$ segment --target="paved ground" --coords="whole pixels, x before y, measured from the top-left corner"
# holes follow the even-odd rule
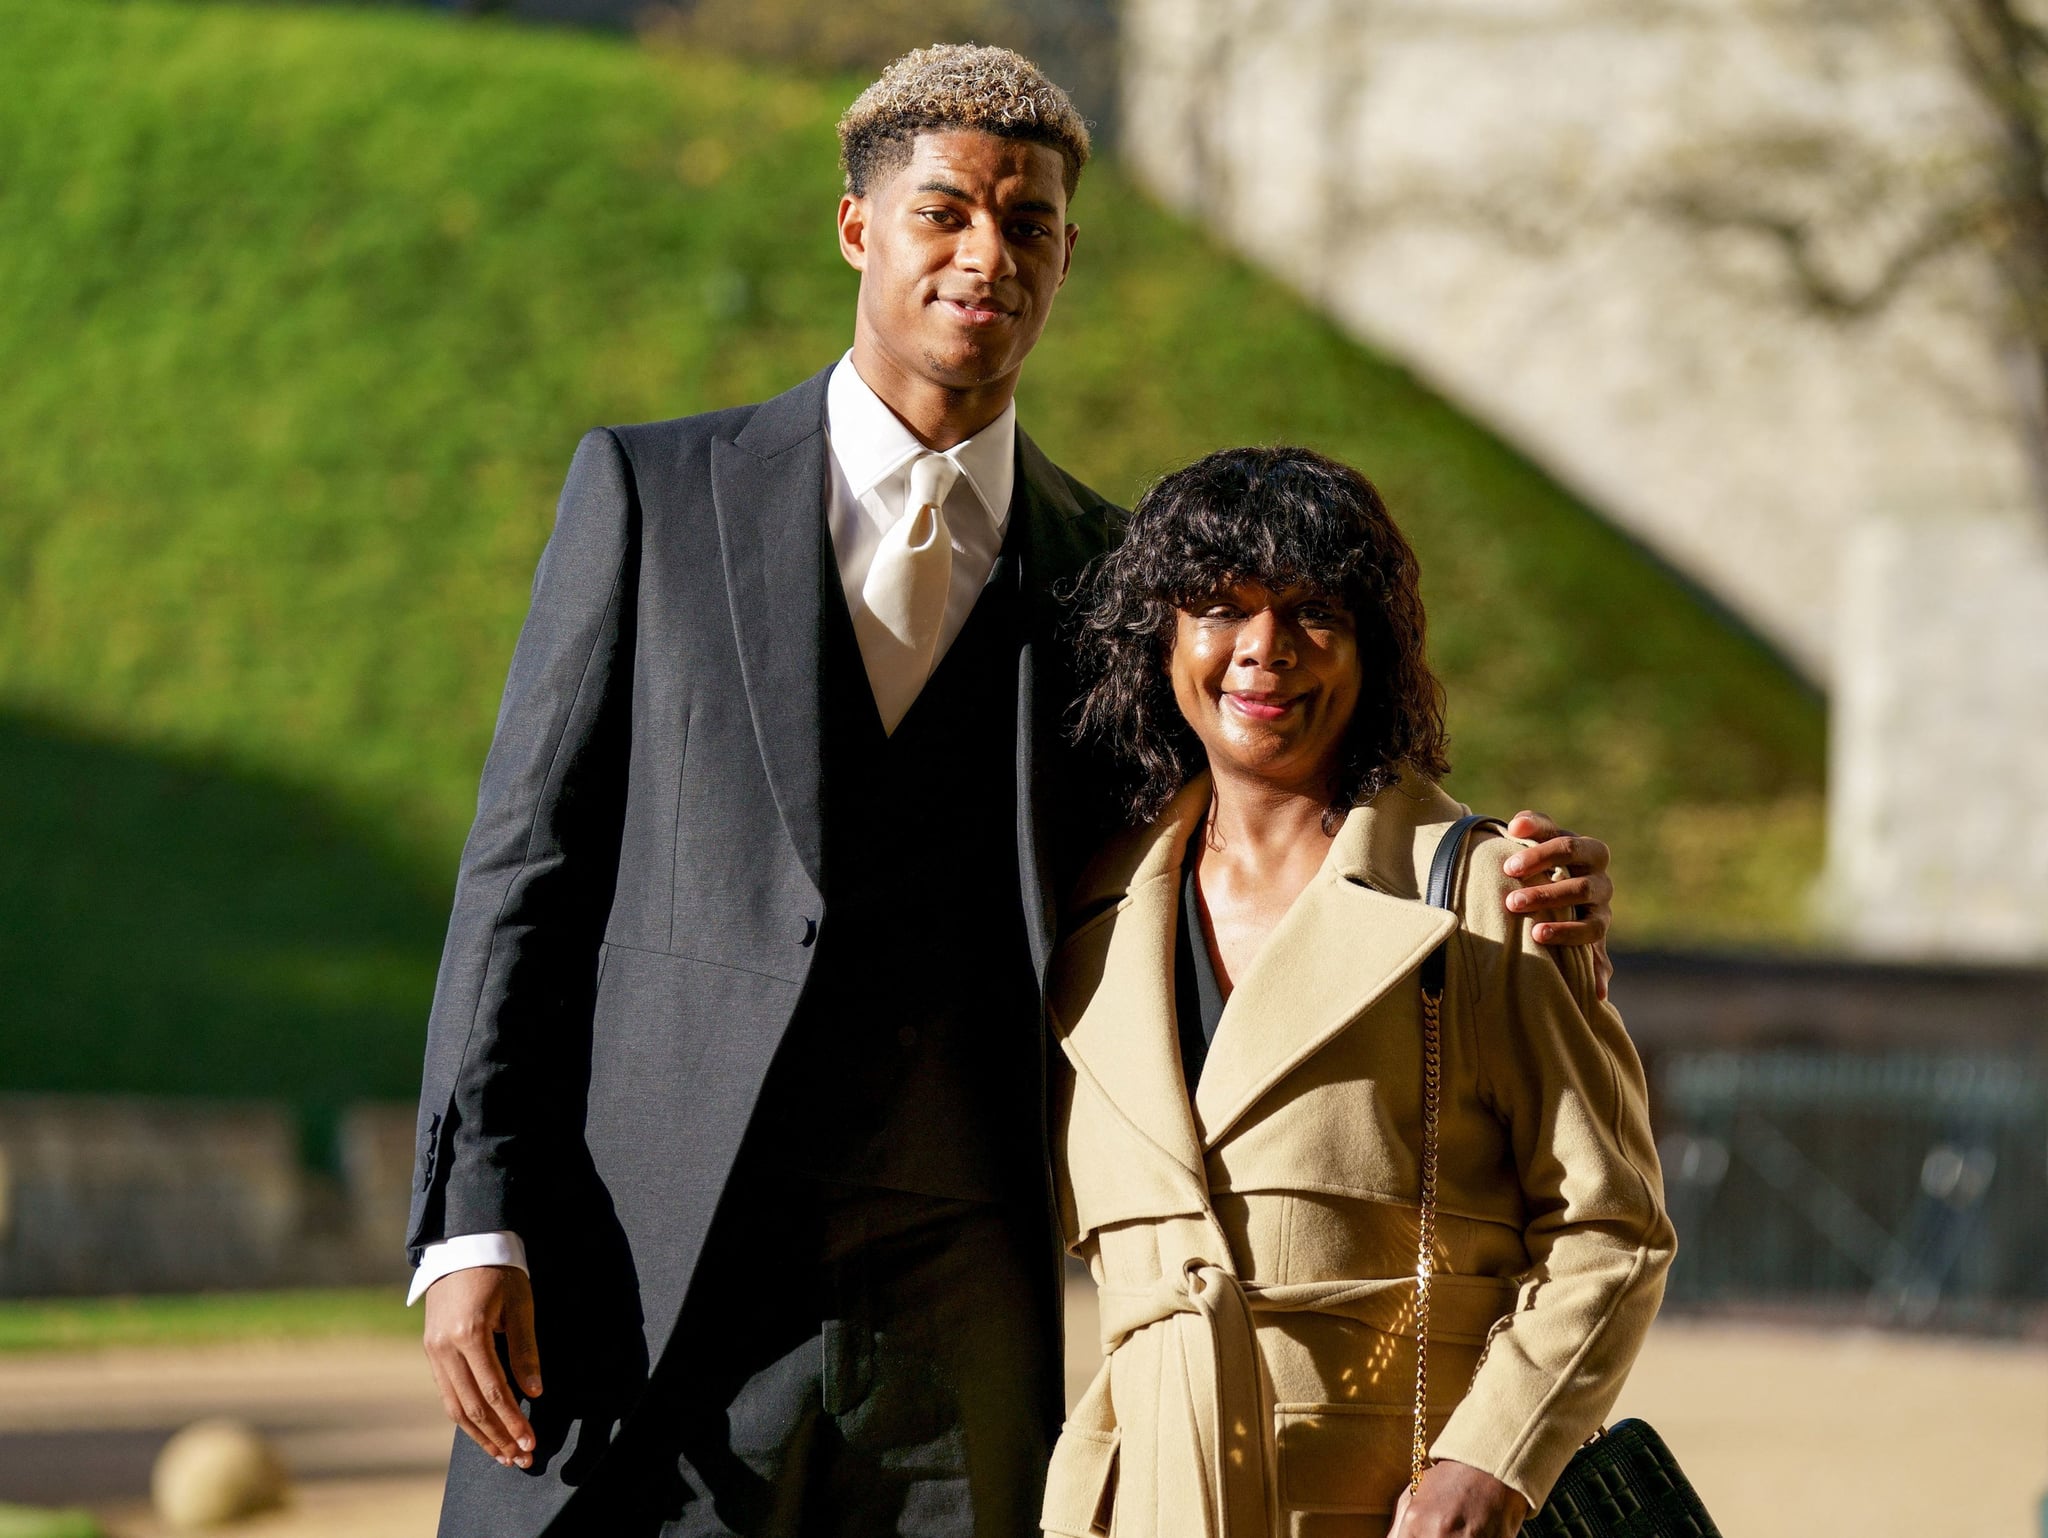
[[[311,1342],[298,1346],[127,1349],[100,1353],[0,1356],[0,1502],[90,1505],[120,1538],[160,1538],[147,1504],[149,1472],[157,1451],[176,1429],[202,1416],[233,1413],[272,1436],[298,1480],[294,1509],[235,1529],[254,1538],[425,1538],[433,1533],[450,1434],[416,1344],[383,1338]]]
[[[2037,1504],[2048,1487],[2048,1347],[1672,1322],[1659,1326],[1620,1407],[1657,1424],[1693,1474],[1728,1538],[2042,1538]],[[274,1434],[300,1482],[293,1509],[235,1529],[247,1538],[431,1538],[449,1437],[416,1347],[386,1339],[283,1347],[137,1350],[62,1356],[0,1356],[0,1500],[91,1505],[119,1538],[166,1538],[146,1512],[147,1471],[156,1450],[173,1429],[200,1415],[235,1412]],[[1071,1367],[1083,1378],[1091,1366],[1092,1300],[1077,1294]]]

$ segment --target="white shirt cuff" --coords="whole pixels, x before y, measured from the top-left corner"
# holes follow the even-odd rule
[[[446,1275],[461,1270],[485,1266],[510,1266],[527,1273],[529,1269],[524,1244],[517,1234],[510,1232],[492,1232],[459,1236],[425,1246],[422,1260],[413,1277],[407,1298],[407,1307],[417,1303],[431,1285]]]

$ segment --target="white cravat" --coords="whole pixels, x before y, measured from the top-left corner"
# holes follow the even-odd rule
[[[1015,483],[1015,402],[975,436],[937,456],[928,451],[859,375],[848,351],[827,381],[826,426],[830,448],[827,516],[837,565],[867,672],[885,726],[892,731],[965,623],[1001,549]],[[922,459],[945,461],[956,478],[924,495],[937,509],[938,539],[947,552],[947,576],[935,585],[945,597],[922,664],[906,667],[896,612],[870,613],[869,578],[892,534],[917,518],[912,479]],[[483,1264],[528,1268],[524,1247],[517,1234],[503,1232],[454,1236],[426,1246],[407,1298],[414,1303],[443,1275]],[[915,531],[904,527],[899,542],[908,547]],[[917,604],[929,603],[929,589],[919,587]],[[897,593],[893,577],[884,586]]]
[[[1016,436],[1014,403],[973,437],[944,451],[959,473],[940,503],[951,559],[942,618],[928,658],[922,665],[909,661],[892,625],[868,617],[868,574],[891,536],[908,541],[909,531],[896,534],[899,523],[915,516],[922,498],[913,499],[910,483],[913,466],[930,453],[858,374],[848,354],[828,381],[826,411],[830,454],[827,516],[837,565],[868,678],[885,721],[891,720],[890,701],[899,701],[896,719],[906,710],[966,624],[1002,548],[1016,476]]]
[[[904,512],[883,535],[860,588],[862,602],[855,614],[855,628],[885,732],[893,733],[930,675],[950,591],[953,562],[952,536],[944,504],[961,472],[957,462],[944,454],[924,451],[911,460]]]

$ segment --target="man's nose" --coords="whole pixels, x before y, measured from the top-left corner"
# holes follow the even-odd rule
[[[956,247],[955,264],[991,283],[1013,276],[1017,268],[1005,236],[997,220],[976,218],[963,231]]]

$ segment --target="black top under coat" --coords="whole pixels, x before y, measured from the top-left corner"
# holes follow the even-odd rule
[[[1223,1012],[1225,998],[1210,955],[1207,930],[1201,910],[1196,873],[1199,844],[1207,829],[1204,817],[1189,840],[1184,857],[1175,964],[1175,996],[1179,1045],[1186,1087],[1192,1098]]]

